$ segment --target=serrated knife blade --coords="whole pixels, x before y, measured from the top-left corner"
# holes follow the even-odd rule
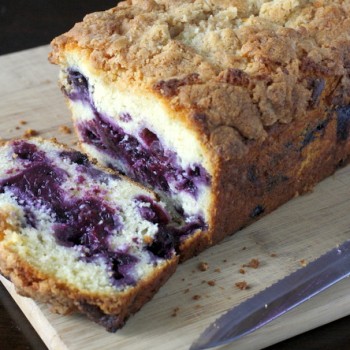
[[[258,329],[319,293],[341,280],[350,275],[350,240],[349,240],[329,251],[304,267],[299,269],[291,274],[233,308],[226,312],[207,328],[191,346],[189,350],[201,350],[227,344],[236,340]]]

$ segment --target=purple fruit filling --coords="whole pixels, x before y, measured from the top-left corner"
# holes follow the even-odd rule
[[[60,153],[60,157],[64,159],[68,159],[71,160],[69,161],[78,165],[89,166],[90,164],[88,157],[82,153],[78,151],[63,151]]]
[[[157,223],[160,225],[167,225],[170,221],[170,216],[162,209],[160,205],[154,202],[151,198],[144,195],[139,195],[141,196],[136,197],[136,201],[140,204],[144,204],[143,205],[139,205],[139,211],[142,218],[153,223]]]
[[[93,261],[94,257],[103,258],[112,272],[112,282],[118,285],[135,284],[136,282],[132,276],[132,268],[139,259],[124,252],[113,251],[109,249],[108,239],[112,231],[121,228],[117,213],[100,199],[89,197],[78,199],[70,199],[60,186],[68,175],[65,171],[55,166],[45,156],[44,152],[38,150],[36,146],[23,141],[13,143],[13,150],[17,160],[28,163],[25,168],[19,173],[4,180],[0,181],[0,194],[9,191],[23,208],[28,225],[35,227],[39,224],[31,207],[45,208],[55,220],[53,227],[56,240],[61,245],[70,247],[77,246],[82,246],[86,261]],[[81,167],[92,167],[87,159],[83,158],[76,152],[63,154],[70,159],[77,159]]]
[[[96,168],[92,166],[87,156],[80,152],[76,151],[62,151],[59,156],[63,159],[69,159],[69,161],[78,165],[78,170],[83,174],[88,174],[91,178],[107,184],[108,184],[109,179],[119,179],[119,177],[116,173],[111,174],[107,174],[101,170]],[[84,182],[84,179],[81,175],[80,180],[82,182]]]
[[[21,141],[15,141],[13,144],[13,150],[15,157],[17,157],[22,160],[25,160],[31,162],[41,162],[45,160],[46,158],[44,152],[38,150],[36,146],[33,144]]]
[[[159,229],[152,244],[147,249],[157,257],[170,258],[172,251],[174,250],[178,251],[180,245],[183,239],[187,237],[196,231],[199,230],[203,231],[207,229],[207,226],[204,221],[202,217],[198,216],[199,217],[192,218],[190,222],[181,227],[173,227],[169,226],[159,225]]]
[[[184,191],[197,198],[200,185],[210,185],[210,177],[203,167],[199,164],[195,164],[191,167],[184,169],[177,163],[175,153],[164,149],[156,135],[146,128],[142,130],[140,136],[143,141],[143,144],[134,137],[126,133],[119,127],[109,121],[99,113],[95,112],[96,119],[80,123],[78,127],[80,131],[83,141],[96,147],[114,158],[119,159],[127,170],[127,175],[153,188],[163,191],[167,193]],[[172,190],[170,186],[174,186]]]
[[[89,84],[87,78],[77,71],[78,70],[71,69],[68,70],[67,80],[69,87],[69,91],[65,90],[64,92],[68,95],[70,99],[74,100],[78,100],[82,101],[89,102],[90,98],[89,93]]]
[[[184,191],[197,198],[200,186],[210,186],[210,176],[200,164],[193,164],[185,169],[178,164],[176,153],[164,148],[156,134],[146,128],[140,131],[138,138],[127,133],[109,118],[98,111],[95,107],[90,92],[93,88],[82,74],[72,68],[68,72],[68,86],[65,93],[73,101],[79,100],[88,104],[95,115],[94,119],[80,123],[78,127],[84,142],[94,146],[98,149],[121,162],[127,171],[127,175],[151,187],[165,192],[169,194]],[[174,250],[178,250],[180,244],[183,239],[197,230],[207,230],[207,225],[201,215],[188,218],[181,207],[176,208],[181,217],[185,218],[186,224],[181,227],[172,226],[169,216],[152,199],[142,196],[135,199],[140,203],[144,202],[148,205],[139,205],[140,215],[146,220],[158,224],[159,229],[152,244],[147,248],[155,257],[168,258],[173,254]],[[124,112],[121,116],[122,122],[128,122],[132,120],[132,116]],[[113,167],[113,163],[108,165]]]
[[[191,218],[189,222],[180,227],[171,226],[170,217],[162,208],[149,197],[142,195],[135,198],[138,203],[144,205],[139,205],[139,210],[142,217],[150,222],[158,224],[159,229],[155,236],[155,238],[151,245],[149,245],[147,249],[155,256],[163,258],[170,258],[174,250],[177,251],[183,238],[188,236],[198,229],[205,230],[207,227],[202,217]]]
[[[132,267],[139,261],[136,257],[126,253],[121,252],[117,254],[112,254],[111,259],[111,269],[113,276],[114,280],[119,280],[124,279],[125,284],[134,284],[134,279],[130,276],[129,272]]]
[[[111,119],[97,111],[89,94],[89,87],[88,80],[80,73],[72,69],[68,71],[68,80],[69,88],[66,92],[67,96],[72,100],[80,100],[84,102],[88,102],[95,115],[95,118],[86,122],[81,122],[78,126],[83,141],[96,147],[101,151],[122,162],[127,171],[127,175],[153,188],[163,191],[167,193],[185,191],[197,199],[200,185],[210,185],[210,176],[204,168],[199,164],[193,164],[185,169],[177,162],[176,153],[164,148],[156,134],[146,128],[141,131],[138,138],[127,133],[120,127],[115,124]],[[123,120],[131,121],[132,117],[125,112],[122,116]]]

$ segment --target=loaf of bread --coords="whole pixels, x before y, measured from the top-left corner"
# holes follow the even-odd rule
[[[90,162],[86,156],[48,141],[13,141],[0,149],[0,267],[3,274],[11,279],[21,293],[52,304],[58,312],[81,311],[111,331],[121,327],[128,316],[138,310],[156,291],[175,269],[179,259],[189,258],[298,195],[310,190],[318,182],[349,162],[350,147],[350,2],[346,0],[190,0],[129,0],[108,11],[89,15],[72,29],[54,40],[50,60],[61,67],[60,83],[73,115],[75,128],[83,149],[104,166],[116,169],[157,192],[162,201],[152,192]]]
[[[0,272],[14,283],[19,293],[52,305],[54,310],[59,313],[82,312],[111,332],[122,326],[129,315],[135,312],[150,299],[176,268],[178,260],[171,237],[181,229],[174,226],[168,213],[152,192],[112,172],[106,171],[91,163],[85,155],[53,142],[38,139],[29,141],[18,140],[7,143],[0,148]]]
[[[60,66],[60,83],[73,115],[75,128],[85,151],[104,165],[117,169],[139,182],[156,190],[188,224],[194,223],[202,230],[181,237],[178,248],[182,259],[188,258],[236,231],[294,197],[311,189],[318,182],[348,162],[350,151],[350,2],[339,0],[190,0],[129,0],[108,11],[90,14],[67,33],[53,40],[50,61]]]

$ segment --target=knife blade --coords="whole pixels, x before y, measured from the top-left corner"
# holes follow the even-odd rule
[[[336,283],[350,275],[350,239],[342,244],[329,251],[304,267],[299,269],[286,277],[278,281],[274,284],[226,312],[210,325],[191,346],[189,350],[201,350],[227,344],[258,329]]]

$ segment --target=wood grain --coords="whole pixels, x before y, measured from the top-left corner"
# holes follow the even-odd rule
[[[126,326],[115,334],[109,334],[103,329],[79,315],[61,316],[50,313],[49,308],[17,295],[10,283],[3,279],[3,283],[26,315],[36,330],[50,349],[145,349],[151,347],[155,349],[186,349],[205,327],[223,312],[293,271],[301,267],[301,261],[308,262],[350,237],[350,166],[339,171],[316,187],[314,192],[293,200],[263,219],[227,239],[223,242],[180,266],[175,274],[153,299],[137,314],[129,320]],[[0,138],[20,137],[27,129],[36,129],[43,137],[56,137],[61,141],[74,145],[75,139],[73,134],[64,134],[59,127],[65,125],[71,127],[69,114],[56,83],[57,68],[47,62],[47,46],[0,57],[0,97]],[[225,349],[259,349],[344,316],[350,314],[349,280],[345,280],[260,330],[235,343],[225,347]],[[245,268],[246,274],[240,274],[240,267],[254,258],[259,259],[259,268]],[[245,280],[250,288],[240,291],[234,283]],[[201,272],[197,266],[201,262],[208,262],[209,269]]]

